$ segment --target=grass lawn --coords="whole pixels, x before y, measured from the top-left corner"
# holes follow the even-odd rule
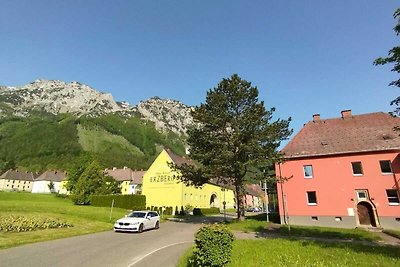
[[[329,243],[323,242],[278,239],[270,240],[238,240],[234,242],[232,261],[230,266],[388,266],[400,266],[400,255],[398,247],[367,246],[356,244]]]
[[[398,247],[386,246],[371,246],[347,243],[339,243],[277,239],[261,239],[257,240],[235,240],[233,244],[233,249],[230,267],[249,266],[259,267],[270,266],[316,266],[383,266],[387,267],[394,266],[400,266],[400,253]],[[190,248],[180,260],[178,267],[191,266],[188,261],[192,255],[192,251]]]
[[[265,217],[263,215],[265,214],[258,214],[260,215],[247,216],[244,221],[239,221],[236,219],[226,222],[226,224],[228,228],[234,231],[253,232],[263,232],[267,231],[267,227],[270,223],[267,222]]]
[[[251,232],[261,232],[277,234],[287,236],[315,237],[333,239],[331,238],[340,239],[346,239],[368,241],[376,241],[380,239],[379,237],[365,230],[361,229],[353,229],[333,228],[323,227],[301,226],[291,226],[290,233],[288,226],[284,225],[278,227],[273,229],[274,230],[269,230],[270,223],[266,222],[266,214],[258,214],[260,215],[247,216],[245,220],[240,222],[236,220],[231,221],[227,222],[227,226],[232,230],[236,231]]]
[[[0,216],[15,215],[24,215],[31,216],[40,215],[58,219],[73,224],[72,228],[63,228],[39,230],[29,232],[13,233],[0,231],[0,249],[16,246],[23,244],[55,239],[103,231],[112,229],[113,222],[117,219],[122,217],[127,214],[127,210],[116,208],[113,209],[112,217],[110,223],[110,208],[86,206],[79,206],[75,205],[68,199],[56,197],[57,195],[8,192],[0,192]]]

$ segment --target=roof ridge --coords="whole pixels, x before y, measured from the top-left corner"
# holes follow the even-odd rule
[[[394,117],[387,113],[383,112],[374,112],[365,114],[353,115],[350,117],[341,117],[307,122],[301,129],[287,144],[281,151],[287,158],[294,157],[299,157],[329,155],[347,153],[355,153],[363,151],[384,151],[396,149],[400,149],[400,139],[399,135],[395,133],[393,128],[400,125],[400,118]],[[391,138],[384,137],[390,136]]]

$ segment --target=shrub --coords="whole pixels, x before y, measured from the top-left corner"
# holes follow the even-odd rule
[[[145,210],[146,208],[146,197],[143,195],[92,195],[90,199],[90,202],[92,206],[106,207],[110,207],[112,203],[112,200],[114,200],[114,207],[125,208],[123,209],[140,210]]]
[[[33,231],[41,229],[60,228],[66,228],[73,227],[73,225],[69,223],[61,221],[59,219],[47,217],[35,216],[28,216],[10,215],[6,216],[0,217],[0,231],[9,232],[24,232]]]
[[[189,205],[191,204],[186,204],[184,210],[185,208],[185,213],[188,214],[193,210],[193,206]]]
[[[194,208],[193,211],[193,215],[195,216],[199,216],[203,215],[202,210],[199,208]]]
[[[192,263],[196,266],[226,266],[230,261],[231,254],[232,250],[232,244],[234,237],[231,231],[223,225],[216,224],[204,226],[196,233],[195,238],[195,242],[196,246],[193,253]]]
[[[175,214],[173,215],[179,215],[178,205],[177,207],[176,205],[175,210]]]

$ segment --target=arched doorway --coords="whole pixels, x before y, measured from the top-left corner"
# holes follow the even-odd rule
[[[374,214],[374,212],[373,208],[371,204],[367,202],[361,202],[357,204],[357,208],[359,223],[360,225],[364,225],[376,227],[377,226]]]
[[[210,207],[219,207],[219,204],[218,199],[216,193],[213,193],[210,198]]]

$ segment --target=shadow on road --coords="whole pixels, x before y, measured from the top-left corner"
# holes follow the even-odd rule
[[[230,221],[234,219],[236,217],[229,214],[224,215],[222,214],[216,214],[218,215],[200,216],[187,216],[180,218],[175,218],[177,217],[172,218],[168,218],[168,221],[171,221],[180,223],[197,224],[209,224],[218,223],[226,221]]]

